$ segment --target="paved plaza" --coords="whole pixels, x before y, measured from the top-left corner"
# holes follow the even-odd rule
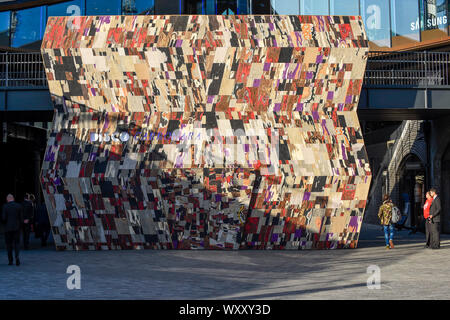
[[[3,242],[0,251],[0,299],[450,299],[450,235],[442,235],[441,250],[423,249],[424,234],[409,235],[407,230],[397,233],[396,248],[392,250],[385,250],[381,227],[365,224],[362,230],[358,249],[319,251],[163,251],[126,251],[56,252],[53,246],[41,250],[36,242],[32,250],[21,252],[22,266],[7,266],[7,258]],[[65,272],[70,264],[79,266],[81,273],[81,289],[68,290],[66,285],[69,275]],[[367,273],[367,267],[377,265],[380,271],[381,289],[371,289],[367,288],[367,280],[372,274]]]

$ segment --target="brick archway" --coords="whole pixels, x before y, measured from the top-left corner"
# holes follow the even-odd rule
[[[396,147],[395,154],[388,166],[388,191],[394,201],[399,201],[399,169],[401,169],[404,164],[412,155],[418,158],[424,168],[427,163],[427,159],[426,144],[423,127],[424,121],[407,121],[404,128],[404,132],[401,137],[399,143]]]
[[[383,194],[387,192],[391,197],[395,203],[399,203],[399,181],[398,172],[405,160],[412,155],[419,159],[424,168],[427,162],[426,142],[423,127],[425,121],[417,120],[410,120],[404,121],[398,129],[397,141],[386,154],[390,156],[387,162],[383,161],[379,173],[375,178],[373,188],[370,194],[371,198],[367,208],[366,221],[370,223],[378,223],[377,213]],[[385,171],[386,176],[382,175]]]

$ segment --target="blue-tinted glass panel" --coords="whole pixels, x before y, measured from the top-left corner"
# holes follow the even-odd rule
[[[333,15],[351,15],[353,16],[360,15],[359,10],[359,0],[330,0],[330,14]]]
[[[300,5],[301,14],[306,15],[329,15],[328,0],[301,0]]]
[[[4,12],[0,12],[0,45],[3,46],[9,46],[10,24],[10,14],[9,10]]]
[[[251,13],[249,12],[248,1],[246,0],[238,0],[238,14],[242,14],[243,15]]]
[[[11,45],[14,47],[24,47],[32,49],[39,48],[40,46],[40,41],[43,36],[44,28],[46,21],[46,10],[45,6],[41,6],[12,12],[11,25]]]
[[[416,0],[391,0],[391,25],[393,46],[400,45],[411,41],[409,40],[420,41],[419,2]]]
[[[361,15],[364,22],[368,38],[377,46],[382,47],[391,47],[390,32],[391,34],[390,25],[390,19],[389,0],[361,0]]]
[[[274,14],[285,15],[296,15],[300,14],[299,1],[297,0],[272,0],[272,7],[274,11]]]
[[[66,2],[47,6],[47,14],[49,17],[52,16],[82,16],[85,14],[84,1],[85,0],[74,0]]]
[[[436,32],[432,32],[424,33],[431,35],[439,35],[439,30],[446,33],[447,25],[448,27],[447,4],[446,0],[420,0],[421,26],[421,30],[425,31],[429,30],[433,30]],[[429,36],[428,39],[432,39]]]
[[[66,2],[47,6],[47,15],[48,17],[53,16],[81,16],[85,15],[84,0],[74,0]],[[48,23],[46,19],[45,24]]]
[[[206,14],[211,15],[215,15],[216,13],[216,1],[214,0],[204,0],[204,4],[205,8],[204,7],[205,13]]]
[[[86,3],[86,15],[120,15],[121,13],[121,0],[87,0]]]
[[[154,7],[154,1],[152,0],[122,0],[122,14],[127,15],[135,15],[141,13],[145,11],[152,11]]]

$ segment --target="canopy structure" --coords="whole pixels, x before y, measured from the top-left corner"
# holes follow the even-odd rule
[[[361,18],[353,16],[102,16],[49,18],[41,49],[50,91],[55,108],[52,132],[48,140],[41,179],[57,249],[87,250],[110,249],[319,249],[357,246],[371,175],[360,127],[356,112],[368,53],[368,42]]]

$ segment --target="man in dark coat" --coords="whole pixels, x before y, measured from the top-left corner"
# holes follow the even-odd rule
[[[23,213],[23,220],[24,218],[23,225],[23,239],[24,249],[28,251],[29,245],[29,241],[31,230],[32,221],[34,217],[34,211],[33,204],[29,198],[29,194],[27,193],[24,198],[24,200],[22,204],[24,212]]]
[[[440,249],[440,226],[441,204],[440,199],[436,192],[436,189],[433,188],[429,190],[433,200],[430,207],[429,217],[427,223],[429,223],[430,241],[430,245],[431,249]]]
[[[5,239],[7,251],[8,253],[9,265],[13,265],[13,250],[14,248],[16,264],[18,267],[20,264],[19,256],[20,238],[20,230],[22,226],[23,220],[23,207],[18,203],[14,202],[14,197],[10,194],[8,194],[7,199],[7,203],[3,206],[2,215],[2,220],[5,224]]]

